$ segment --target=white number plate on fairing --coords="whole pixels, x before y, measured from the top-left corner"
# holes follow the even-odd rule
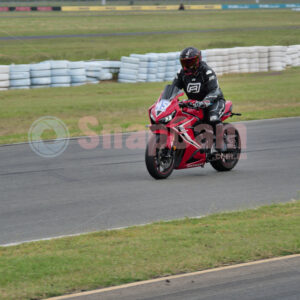
[[[170,103],[170,101],[166,100],[162,100],[164,99],[160,100],[158,104],[157,104],[155,108],[156,115],[157,115],[158,110],[160,113],[166,110],[167,106],[168,107]]]

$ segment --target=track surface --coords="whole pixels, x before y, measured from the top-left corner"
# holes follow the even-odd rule
[[[146,223],[154,221],[197,216],[223,211],[250,208],[269,203],[287,201],[297,197],[300,187],[300,118],[244,122],[247,129],[247,159],[242,159],[233,171],[226,173],[216,173],[209,164],[203,168],[175,171],[166,181],[155,181],[147,173],[144,162],[144,149],[103,149],[100,144],[95,150],[85,150],[80,147],[77,140],[72,140],[66,151],[59,158],[50,159],[42,158],[33,153],[28,144],[5,146],[0,147],[0,245],[12,243],[91,231]],[[123,142],[128,141],[129,135],[123,135]]]
[[[133,300],[137,299],[142,300],[180,300],[184,299],[189,300],[232,300],[236,299],[251,300],[298,300],[300,293],[300,271],[300,257],[296,257],[275,261],[273,261],[227,269],[174,279],[152,283],[111,291],[76,297],[69,297],[65,299],[74,300],[94,300],[98,299],[105,300]]]
[[[26,36],[8,36],[0,37],[0,40],[21,40],[42,39],[65,38],[78,38],[101,37],[124,36],[145,36],[149,35],[174,34],[198,33],[221,32],[243,32],[254,31],[277,30],[299,30],[300,26],[271,26],[267,27],[259,27],[237,28],[211,29],[196,30],[174,31],[162,31],[140,32],[124,32],[110,33],[88,34],[77,34],[69,35],[71,34],[59,35],[48,35]]]

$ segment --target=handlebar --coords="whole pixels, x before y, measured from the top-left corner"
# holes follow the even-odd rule
[[[181,102],[179,102],[179,107],[182,108],[188,107],[187,103]]]
[[[193,103],[189,102],[181,102],[183,101],[179,102],[179,107],[182,108],[191,108],[197,110],[201,109],[200,108],[194,107]]]

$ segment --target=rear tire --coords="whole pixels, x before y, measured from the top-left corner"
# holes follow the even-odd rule
[[[153,178],[158,179],[165,179],[170,176],[174,168],[174,155],[170,153],[168,157],[163,155],[163,151],[170,151],[164,145],[162,141],[162,136],[158,135],[153,135],[150,139],[147,145],[145,155],[145,161],[147,169],[149,173]]]
[[[233,145],[232,149],[228,149],[224,151],[217,153],[217,154],[219,158],[214,160],[210,161],[210,163],[214,169],[220,172],[229,171],[233,169],[235,167],[239,160],[241,151],[241,141],[239,133],[237,129],[232,126],[229,128],[234,128],[234,132],[233,132],[229,135],[227,130],[225,128],[223,137],[224,143],[227,149],[228,142],[228,138],[230,138],[233,144]],[[226,124],[227,126],[231,124]]]

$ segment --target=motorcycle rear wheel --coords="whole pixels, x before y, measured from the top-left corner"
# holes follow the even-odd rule
[[[210,161],[210,163],[214,169],[220,172],[229,171],[233,169],[235,167],[239,160],[241,151],[241,141],[239,133],[237,129],[234,130],[234,135],[231,134],[230,137],[232,140],[234,144],[234,148],[229,150],[223,151],[215,155],[220,158],[217,159],[213,159],[215,160]],[[225,145],[227,144],[227,136],[228,132],[224,131],[224,135],[223,137]],[[231,124],[226,124],[229,125]]]
[[[173,155],[168,148],[165,147],[162,140],[162,136],[158,135],[153,135],[150,139],[147,145],[145,155],[145,161],[147,169],[149,173],[153,178],[158,179],[165,179],[170,176],[174,168],[174,164],[175,160]]]

